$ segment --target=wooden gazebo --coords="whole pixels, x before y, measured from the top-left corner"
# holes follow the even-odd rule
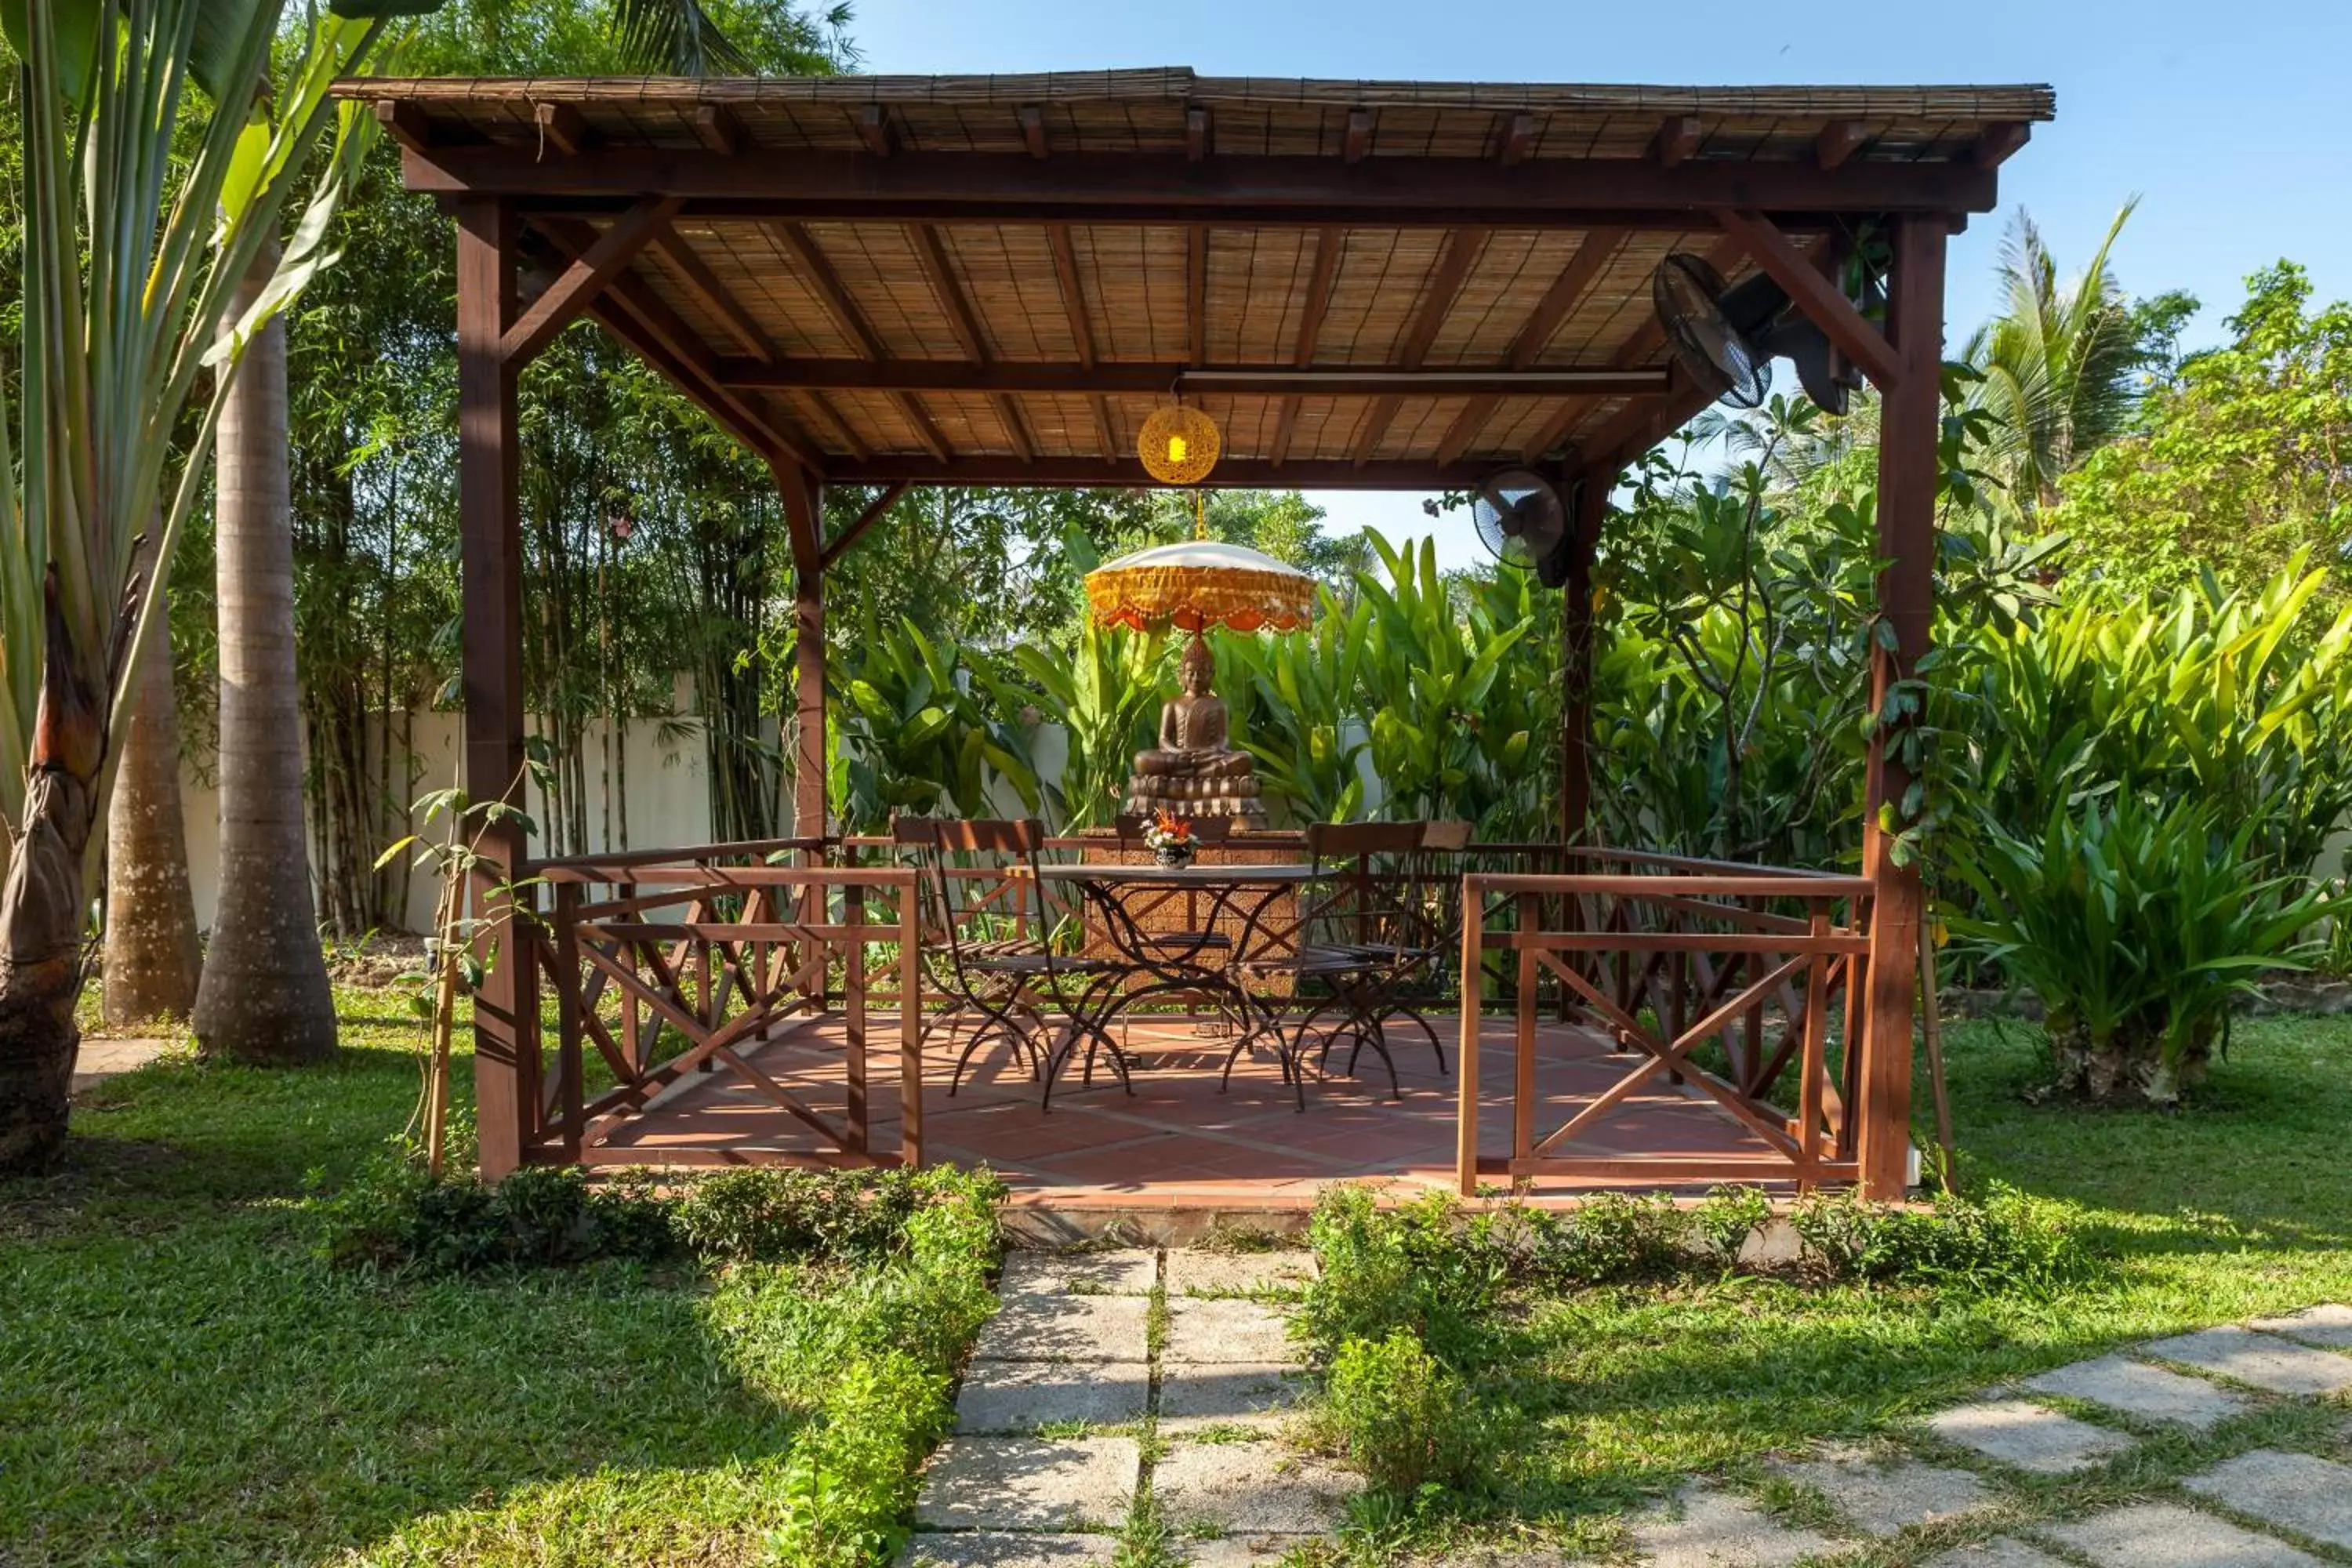
[[[1226,434],[1217,486],[1465,488],[1505,463],[1538,467],[1581,496],[1570,585],[1569,691],[1580,692],[1591,652],[1587,563],[1619,471],[1709,402],[1675,366],[1651,302],[1651,275],[1670,252],[1703,254],[1730,279],[1767,272],[1882,393],[1879,603],[1895,636],[1877,679],[1900,679],[1926,649],[1930,624],[1947,236],[1995,205],[1997,169],[2053,107],[2046,87],[1683,88],[1272,79],[1160,69],[1026,76],[784,79],[362,79],[341,83],[404,148],[406,184],[438,195],[457,219],[466,781],[475,799],[514,794],[524,772],[515,385],[520,370],[571,320],[593,316],[771,466],[788,513],[798,585],[799,825],[824,823],[824,572],[907,485],[1137,485],[1136,429],[1173,392],[1209,409]],[[1882,1047],[1865,1064],[1853,1173],[1878,1194],[1903,1187],[1920,893],[1917,871],[1876,852],[1875,802],[1900,799],[1906,782],[1882,731],[1870,764],[1870,963],[1860,1016]],[[579,1123],[539,1075],[533,947],[509,942],[476,1011],[481,1151],[486,1174],[578,1146]],[[1884,327],[1862,315],[1831,279],[1845,243],[1865,224],[1890,238],[1894,258]],[[1584,727],[1570,722],[1563,750],[1563,843],[1586,831]],[[855,524],[824,537],[824,485],[885,487]],[[512,833],[490,845],[505,865],[525,866],[530,847]]]

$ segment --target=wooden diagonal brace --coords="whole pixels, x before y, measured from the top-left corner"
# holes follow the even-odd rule
[[[1882,332],[1861,314],[1836,284],[1827,278],[1765,217],[1752,211],[1725,209],[1717,214],[1721,226],[1770,279],[1787,292],[1808,319],[1864,371],[1882,393],[1892,389],[1903,376],[1902,360]]]
[[[651,243],[663,235],[684,203],[678,197],[667,196],[641,199],[622,215],[535,300],[500,338],[499,357],[510,363],[527,363],[572,321]]]

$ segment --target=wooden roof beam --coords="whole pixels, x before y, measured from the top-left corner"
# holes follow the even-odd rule
[[[1303,368],[1312,363],[1323,320],[1328,310],[1345,232],[1328,225],[1318,230],[1312,268],[1292,354],[1293,366]],[[1270,465],[1278,468],[1286,459],[1299,406],[1297,397],[1286,397],[1277,411],[1276,426],[1269,449]]]
[[[807,275],[814,292],[866,360],[877,362],[888,357],[877,333],[848,292],[831,259],[803,226],[791,221],[771,225],[772,232]],[[949,450],[943,435],[912,392],[895,392],[892,398],[926,448],[939,460],[947,460]]]
[[[1292,226],[1586,227],[1606,223],[1686,227],[1694,211],[1738,207],[1828,225],[1843,215],[1990,212],[1997,200],[1997,172],[1969,161],[1906,163],[1856,160],[1830,172],[1803,162],[1691,158],[1669,167],[1647,159],[1534,159],[1507,170],[1493,159],[1410,155],[1367,157],[1356,166],[1304,155],[1220,156],[1192,164],[1183,153],[1066,153],[1041,162],[1024,154],[811,152],[782,157],[723,156],[699,150],[606,145],[575,157],[541,160],[529,144],[442,145],[436,141],[404,154],[407,185],[428,194],[510,195],[545,209],[586,198],[628,201],[651,191],[688,197],[690,211],[799,220]]]
[[[1664,121],[1650,144],[1649,154],[1650,160],[1664,169],[1673,169],[1689,161],[1698,151],[1704,137],[1704,126],[1696,116],[1673,116]]]
[[[1841,288],[1822,272],[1763,216],[1752,212],[1726,211],[1717,215],[1718,222],[1755,263],[1788,294],[1804,314],[1883,391],[1895,385],[1902,374],[1901,359],[1878,328],[1863,317]]]
[[[1375,131],[1375,116],[1370,110],[1358,109],[1349,111],[1343,141],[1343,161],[1350,165],[1362,163],[1370,153]]]
[[[1069,328],[1081,366],[1090,374],[1097,367],[1097,347],[1076,255],[1070,225],[1051,223],[1045,229]],[[1118,443],[1107,398],[1098,393],[1087,397],[1098,445],[1106,458],[1115,460],[1118,455]]]
[[[773,462],[792,462],[814,473],[823,470],[818,452],[802,436],[728,388],[719,377],[708,347],[657,298],[624,275],[614,279],[602,295],[591,301],[588,311],[755,452]],[[562,252],[573,256],[583,255],[593,242],[584,226],[558,220],[539,225]]]
[[[1533,154],[1538,136],[1538,122],[1534,114],[1519,113],[1509,118],[1503,126],[1497,151],[1497,161],[1506,168],[1525,163]]]
[[[1211,149],[1212,130],[1210,110],[1203,106],[1188,107],[1185,115],[1186,135],[1186,158],[1189,163],[1198,163],[1205,160]]]
[[[1622,228],[1606,227],[1588,231],[1561,271],[1515,336],[1507,358],[1512,370],[1526,370],[1533,365],[1558,330],[1622,247],[1629,233]],[[1488,394],[1471,398],[1441,437],[1436,455],[1443,463],[1457,461],[1498,405],[1499,398]]]
[[[690,122],[698,140],[707,151],[720,156],[735,156],[750,148],[751,141],[734,112],[723,104],[704,104],[696,106],[690,117]]]
[[[575,105],[564,102],[540,102],[533,105],[534,119],[541,146],[567,157],[576,157],[590,151],[596,143],[596,137]]]
[[[1207,360],[1206,333],[1206,302],[1209,244],[1209,230],[1207,225],[1192,225],[1187,230],[1186,310],[1186,363],[1190,366],[1204,366]]]
[[[944,463],[917,456],[879,454],[867,460],[835,459],[826,467],[827,482],[873,484],[904,481],[915,485],[938,485],[1146,488],[1154,484],[1134,456],[1123,454],[1108,462],[1095,457],[1042,457],[1027,465],[1009,455],[967,455]],[[1377,461],[1361,467],[1346,460],[1300,460],[1277,468],[1267,460],[1225,457],[1202,487],[1208,489],[1307,488],[1315,489],[1439,489],[1469,488],[1486,471],[1423,461]]]
[[[1418,396],[1543,396],[1574,393],[1620,395],[1664,391],[1667,383],[1663,369],[1559,364],[1528,369],[1469,365],[1412,366],[1396,363],[1296,367],[1287,363],[1199,365],[1180,362],[1098,361],[1091,368],[1076,362],[1006,361],[991,357],[984,363],[943,359],[851,360],[789,358],[768,363],[741,360],[719,362],[730,384],[742,388],[887,392],[902,391],[1029,395],[1090,394],[1154,395],[1175,389],[1189,395],[1351,397]]]
[[[648,244],[669,233],[669,224],[681,205],[676,197],[648,197],[642,199],[584,247],[556,279],[530,304],[500,338],[499,356],[509,363],[527,363],[624,272]]]
[[[750,313],[712,272],[691,246],[671,227],[664,230],[655,241],[658,251],[689,293],[693,294],[752,357],[768,364],[781,357],[778,349]]]
[[[1024,143],[1031,158],[1041,161],[1048,158],[1050,154],[1042,108],[1036,105],[1024,105],[1019,109],[1018,115]]]
[[[941,309],[948,319],[971,367],[984,373],[992,360],[979,321],[955,276],[942,239],[934,226],[916,225],[909,227],[909,236]],[[1034,459],[1034,444],[1018,405],[1010,395],[994,392],[990,398],[1008,442],[1024,460]]]
[[[896,150],[896,136],[886,105],[877,102],[861,105],[855,117],[855,125],[866,152],[876,157],[888,158]]]
[[[411,100],[383,100],[375,102],[374,110],[380,130],[409,153],[425,153],[435,147],[434,129],[429,117],[420,105]]]
[[[2026,144],[2031,136],[2031,125],[2022,121],[2001,121],[1987,125],[1979,134],[1970,152],[1970,162],[1978,168],[1989,171],[1995,169]]]
[[[1862,121],[1841,120],[1829,121],[1813,140],[1813,154],[1815,166],[1824,171],[1835,170],[1844,164],[1867,139],[1867,133]]]
[[[1400,355],[1400,363],[1410,371],[1419,369],[1489,239],[1486,230],[1466,228],[1452,231],[1423,290]],[[1391,395],[1375,403],[1360,428],[1350,457],[1360,465],[1370,460],[1401,406],[1402,399]]]
[[[1564,400],[1561,408],[1521,447],[1521,461],[1532,463],[1544,459],[1590,414],[1601,400],[1598,396],[1580,396]],[[1653,310],[1610,359],[1611,366],[1626,370],[1643,364],[1665,343],[1665,331]],[[1706,259],[1719,271],[1728,275],[1737,268],[1744,255],[1739,242],[1727,238],[1717,242],[1706,254]]]

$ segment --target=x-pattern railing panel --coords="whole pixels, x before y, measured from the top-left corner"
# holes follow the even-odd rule
[[[1477,994],[1464,995],[1460,1181],[1467,1194],[1484,1176],[1742,1181],[1785,1180],[1803,1188],[1855,1174],[1850,1085],[1857,1046],[1850,1032],[1836,1043],[1842,1071],[1831,1069],[1832,1015],[1863,971],[1870,942],[1860,918],[1871,889],[1868,881],[1750,868],[1540,877],[1472,875],[1464,879],[1464,973],[1484,975],[1488,953],[1516,954],[1517,985],[1511,1152],[1497,1158],[1480,1150],[1477,1120]],[[1546,1041],[1537,1020],[1538,977],[1556,979],[1581,1019],[1637,1059],[1608,1079],[1563,1095],[1547,1081]],[[1592,1147],[1619,1118],[1643,1111],[1642,1153]],[[1677,1104],[1706,1104],[1730,1124],[1715,1131],[1656,1110]],[[1568,929],[1544,929],[1546,909],[1568,910]],[[1689,1147],[1671,1146],[1680,1128],[1691,1128]],[[1794,1071],[1793,1106],[1780,1085]],[[1579,1068],[1613,1058],[1579,1058]]]

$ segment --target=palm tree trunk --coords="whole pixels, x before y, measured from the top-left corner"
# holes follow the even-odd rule
[[[180,787],[181,739],[167,623],[156,627],[136,672],[130,711],[119,735],[121,760],[109,807],[103,1012],[109,1025],[187,1017],[197,994],[201,953],[193,900]],[[168,617],[168,604],[159,603],[154,613]]]
[[[336,1020],[317,928],[305,831],[299,703],[295,649],[285,340],[282,321],[274,321],[253,340],[220,419],[216,459],[216,537],[219,625],[220,898],[193,1017],[203,1052],[244,1060],[298,1064],[331,1057],[336,1047]],[[235,320],[275,268],[276,247],[263,247],[228,319]]]
[[[38,1169],[51,1163],[66,1143],[69,1082],[80,1039],[74,1012],[81,984],[80,940],[88,908],[83,874],[106,748],[106,730],[98,679],[74,650],[60,604],[57,569],[51,565],[45,584],[45,645],[41,686],[22,816],[0,896],[0,1173]]]

